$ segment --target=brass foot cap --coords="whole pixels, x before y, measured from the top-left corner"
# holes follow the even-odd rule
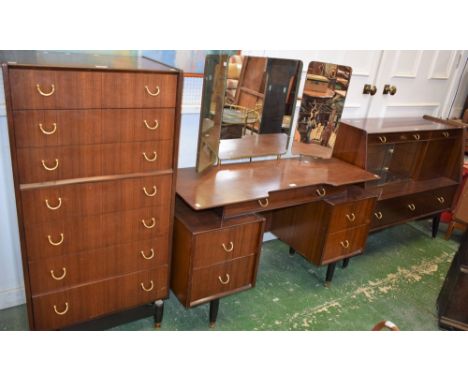
[[[155,322],[154,327],[157,329],[161,328],[161,323],[156,323]]]
[[[216,323],[214,322],[210,322],[209,325],[210,328],[214,328],[216,325]]]
[[[326,281],[324,284],[324,287],[329,288],[331,286],[331,282],[330,281]]]

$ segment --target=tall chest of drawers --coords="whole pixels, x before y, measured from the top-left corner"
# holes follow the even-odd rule
[[[147,59],[106,57],[104,64],[54,54],[41,63],[8,63],[3,66],[12,161],[30,328],[46,330],[64,328],[154,302],[160,320],[163,299],[168,298],[172,229],[179,130],[182,75],[180,71]]]

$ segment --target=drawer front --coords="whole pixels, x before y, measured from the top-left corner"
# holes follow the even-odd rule
[[[166,297],[168,293],[168,266],[162,266],[155,269],[131,274],[124,276],[65,290],[60,292],[43,295],[32,299],[35,329],[48,330],[67,326],[84,321],[93,319],[106,314],[130,308],[157,300]]]
[[[172,141],[158,141],[152,142],[74,146],[39,148],[17,149],[18,157],[19,180],[22,184],[97,176],[125,174],[143,172],[147,172],[171,169],[172,165]]]
[[[202,302],[207,299],[217,296],[224,295],[234,292],[242,288],[253,287],[255,279],[255,268],[257,256],[249,256],[214,266],[193,271],[191,290],[191,305],[195,305]]]
[[[325,246],[323,253],[321,264],[325,264],[331,262],[362,252],[365,246],[367,239],[369,229],[369,225],[363,225],[358,227],[329,234],[326,239]]]
[[[332,209],[329,228],[329,232],[334,232],[359,226],[365,224],[369,224],[371,219],[371,215],[374,209],[375,202],[376,198],[370,198],[336,205],[328,207]]]
[[[432,138],[432,131],[414,131],[412,132],[385,133],[381,134],[369,134],[368,137],[369,144],[372,145],[377,144],[377,145],[400,142],[416,142],[422,140],[427,140]]]
[[[45,258],[40,260],[29,262],[29,271],[32,295],[35,296],[82,284],[153,268],[162,265],[168,265],[168,234],[147,241],[137,242],[82,252],[78,254]]]
[[[177,75],[145,73],[103,73],[102,82],[102,102],[103,108],[143,108],[176,107],[177,80]]]
[[[29,260],[75,253],[83,251],[136,241],[146,240],[168,232],[170,223],[170,205],[163,205],[155,207],[79,218],[70,217],[66,219],[44,222],[40,224],[25,226],[27,253]]]
[[[257,222],[209,232],[200,234],[195,237],[195,246],[193,256],[193,266],[195,269],[225,262],[234,259],[247,256],[251,256],[258,253],[262,238],[262,221],[260,220]]]
[[[28,69],[20,69],[17,68],[9,70],[11,88],[12,106],[14,110],[35,109],[89,109],[101,107],[101,73],[92,71],[56,70]]]
[[[171,203],[172,175],[160,175],[114,181],[110,181],[31,189],[21,191],[21,199],[23,208],[24,224],[29,225],[44,221],[56,220],[74,216],[84,216],[157,206]]]

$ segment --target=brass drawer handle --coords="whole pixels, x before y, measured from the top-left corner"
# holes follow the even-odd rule
[[[350,244],[348,240],[344,240],[346,241],[340,241],[340,245],[345,249],[349,248]]]
[[[149,125],[147,121],[148,120],[144,120],[144,123],[147,129],[152,130],[156,130],[159,126],[159,122],[158,120],[154,120],[155,124],[152,126]]]
[[[449,137],[450,133],[449,135],[449,132],[446,131],[441,134],[446,138]]]
[[[415,211],[416,207],[415,204],[411,203],[412,204],[408,204],[408,208],[412,211]]]
[[[143,282],[140,283],[140,285],[143,291],[148,292],[152,291],[154,288],[154,284],[152,280],[150,282],[150,287],[148,288],[145,287]]]
[[[380,136],[378,137],[381,142],[381,143],[385,143],[387,142],[387,138],[384,136]]]
[[[57,306],[55,305],[53,306],[54,310],[57,315],[64,315],[68,312],[69,308],[69,306],[68,302],[65,302],[65,309],[63,311],[59,311],[57,310]]]
[[[156,86],[156,91],[154,93],[150,91],[149,87],[147,86],[149,85],[145,85],[146,92],[151,96],[158,96],[160,94],[160,90],[159,86]]]
[[[229,249],[223,242],[222,245],[223,249],[227,252],[229,253],[233,251],[234,247],[234,245],[232,241],[230,241],[229,244]]]
[[[41,84],[36,84],[36,88],[40,95],[47,97],[50,96],[55,93],[55,88],[54,84],[51,84],[51,88],[50,92],[47,93],[42,91],[40,85]]]
[[[437,201],[438,200],[440,204],[444,204],[445,202],[445,198],[443,197],[437,197]]]
[[[322,197],[326,195],[326,191],[322,186],[321,189],[317,189],[316,192],[318,196]]]
[[[267,198],[265,198],[264,201],[260,200],[258,200],[258,204],[263,208],[264,208],[268,207],[269,203],[269,199]]]
[[[144,251],[140,251],[141,256],[146,260],[150,260],[154,258],[155,254],[154,250],[152,247],[150,250],[150,255],[148,256],[145,255]]]
[[[50,273],[53,279],[58,281],[64,279],[67,273],[67,271],[65,267],[63,267],[62,270],[62,275],[60,276],[55,276],[54,271],[55,270],[50,270]]]
[[[59,159],[56,158],[55,161],[55,166],[52,167],[48,167],[45,162],[45,160],[42,160],[42,164],[45,170],[49,171],[53,171],[57,169],[59,165]]]
[[[413,136],[415,140],[420,140],[420,135],[418,134],[414,134]]]
[[[149,226],[143,218],[141,221],[142,223],[145,228],[150,229],[154,228],[156,224],[156,221],[154,217],[151,218],[151,223]]]
[[[58,246],[62,244],[64,240],[64,234],[62,233],[60,233],[60,237],[61,237],[59,241],[58,242],[54,242],[51,237],[51,235],[46,236],[48,237],[48,239],[49,243],[53,246]]]
[[[347,214],[346,213],[346,217],[349,221],[350,222],[354,222],[356,218],[355,214],[353,213],[349,214],[351,215]]]
[[[153,186],[153,191],[154,192],[150,193],[146,190],[146,187],[144,187],[142,188],[146,196],[150,197],[154,197],[157,193],[157,187],[155,186]]]
[[[384,217],[383,216],[382,212],[378,211],[379,212],[375,212],[374,215],[378,220],[380,220]]]
[[[143,152],[142,155],[144,156],[145,160],[149,162],[153,162],[156,161],[157,157],[157,152],[155,151],[153,151],[153,156],[154,157],[150,158],[147,156],[146,152]]]
[[[47,135],[51,135],[55,133],[57,129],[57,124],[55,123],[51,124],[53,125],[53,129],[49,131],[44,129],[42,123],[39,123],[39,128],[43,134]]]
[[[218,279],[221,284],[225,285],[229,284],[230,280],[230,275],[228,274],[224,275],[226,276],[226,280],[224,281],[221,276],[218,276]]]
[[[51,206],[49,203],[48,199],[45,199],[45,203],[48,209],[52,210],[56,210],[60,208],[62,204],[62,200],[60,196],[58,199],[58,204],[55,206]]]

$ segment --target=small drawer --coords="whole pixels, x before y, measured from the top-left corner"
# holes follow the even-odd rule
[[[171,108],[176,106],[177,82],[177,74],[131,73],[116,73],[110,72],[102,74],[102,104],[103,108],[161,108],[167,107]]]
[[[393,133],[371,134],[368,135],[368,141],[369,145],[378,145],[395,143],[410,142],[424,141],[432,138],[432,131],[414,131],[410,132],[406,131],[404,132]]]
[[[62,70],[29,69],[15,68],[10,68],[9,73],[11,90],[12,106],[14,110],[38,109],[42,110],[59,109],[92,109],[101,107],[101,72],[87,71]]]
[[[358,201],[354,201],[336,204],[334,205],[327,201],[327,203],[331,209],[331,214],[329,226],[329,232],[335,232],[365,224],[369,224],[371,219],[371,215],[374,208],[376,197],[372,198],[364,199]]]
[[[367,238],[369,229],[369,225],[364,225],[347,230],[343,230],[335,233],[329,234],[326,239],[325,247],[323,253],[321,264],[326,264],[346,257],[351,256],[363,251]]]
[[[245,289],[253,287],[255,283],[255,271],[257,264],[258,256],[249,256],[209,267],[200,269],[193,271],[191,287],[190,307],[207,301],[214,298],[218,298]]]
[[[109,313],[131,308],[160,299],[166,298],[168,294],[168,266],[162,266],[157,268],[106,280],[36,297],[32,299],[35,328],[41,330],[50,330],[68,326],[96,318]]]

